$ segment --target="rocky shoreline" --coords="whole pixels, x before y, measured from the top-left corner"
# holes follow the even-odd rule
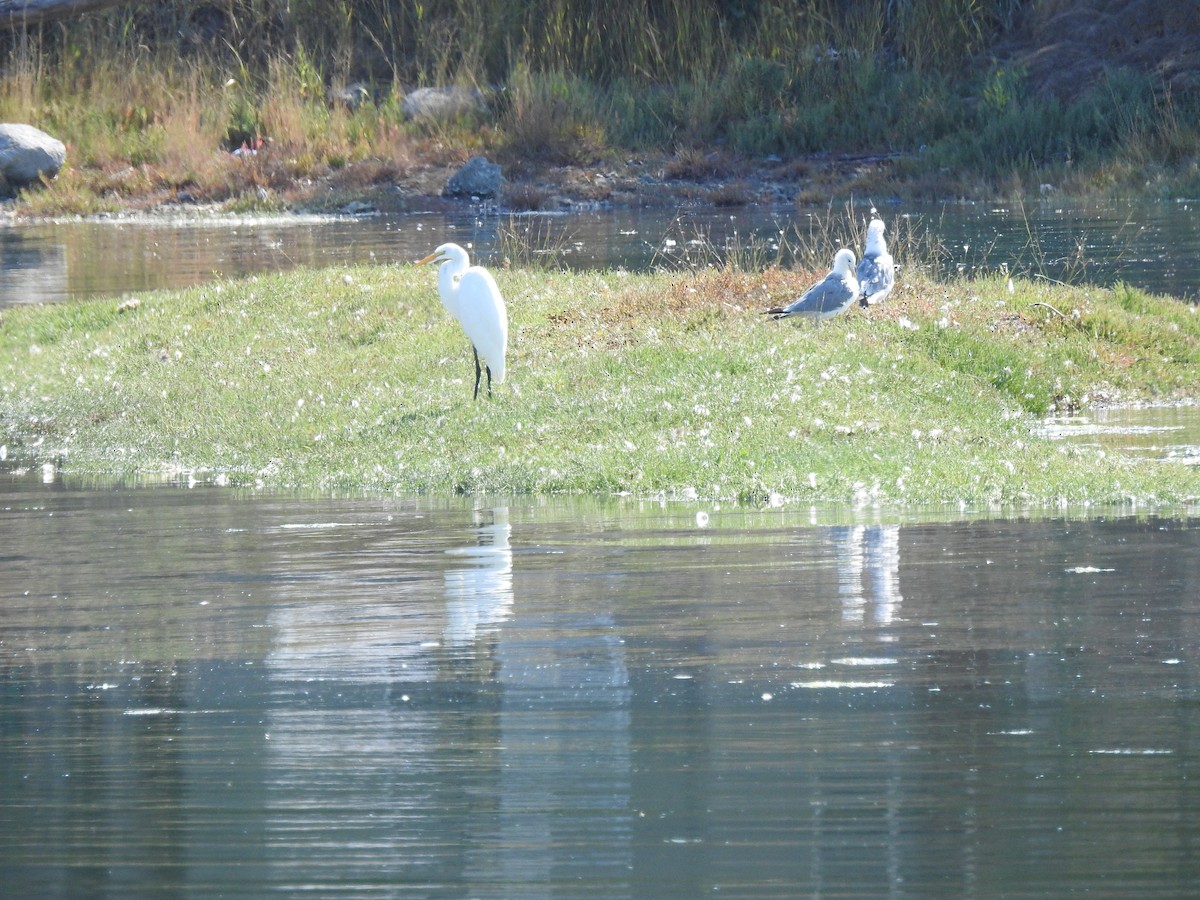
[[[339,201],[337,191],[315,191],[297,201],[297,209],[324,209],[340,203],[356,211],[365,207],[383,212],[456,205],[467,199],[510,211],[582,211],[605,208],[720,207],[803,204],[824,205],[833,200],[863,197],[863,202],[881,203],[901,192],[898,185],[889,183],[889,168],[900,155],[824,155],[788,160],[772,157],[762,160],[734,160],[714,151],[692,161],[660,156],[637,156],[618,161],[607,160],[591,165],[522,166],[523,171],[504,173],[504,184],[492,192],[446,190],[460,169],[455,165],[430,165],[414,168],[396,181],[372,186],[355,197]]]
[[[879,204],[905,192],[892,180],[889,171],[900,155],[819,155],[787,160],[775,157],[758,160],[731,158],[718,151],[684,157],[646,155],[571,165],[522,162],[517,165],[491,164],[495,181],[489,190],[472,190],[472,183],[460,184],[464,162],[421,161],[385,178],[370,178],[368,164],[354,164],[319,178],[297,180],[274,193],[259,191],[258,203],[198,201],[186,192],[112,195],[117,208],[88,216],[31,214],[19,198],[0,200],[0,222],[94,219],[183,218],[244,215],[258,212],[282,215],[369,215],[450,209],[470,202],[498,212],[568,212],[618,208],[733,208],[749,206],[824,205],[844,198]],[[247,178],[246,195],[254,197]]]

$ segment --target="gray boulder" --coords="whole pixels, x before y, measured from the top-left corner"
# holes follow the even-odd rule
[[[472,158],[448,179],[442,193],[446,197],[465,196],[473,196],[482,198],[495,197],[500,193],[505,180],[500,166],[489,161],[486,157],[477,156]]]
[[[369,85],[361,82],[356,82],[331,93],[332,100],[351,110],[356,110],[373,99],[373,95]]]
[[[37,182],[41,177],[52,178],[56,176],[65,162],[66,150],[64,143],[34,127],[24,124],[0,123],[0,179],[17,188]]]
[[[483,96],[479,90],[462,87],[449,86],[418,88],[408,93],[404,98],[401,105],[402,111],[409,119],[431,121],[444,121],[453,119],[468,113],[484,111],[485,106]]]

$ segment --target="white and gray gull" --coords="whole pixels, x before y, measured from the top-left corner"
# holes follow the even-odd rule
[[[843,248],[836,253],[831,271],[819,282],[790,304],[766,310],[775,320],[799,315],[816,318],[829,318],[850,308],[861,295],[859,284],[855,274],[855,256],[851,250]]]
[[[895,279],[895,268],[893,259],[888,250],[884,236],[885,225],[881,219],[874,217],[868,225],[864,254],[857,268],[857,277],[860,289],[860,304],[865,307],[880,303],[888,297],[894,287]]]

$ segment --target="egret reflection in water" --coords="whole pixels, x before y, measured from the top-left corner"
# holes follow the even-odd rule
[[[464,878],[473,885],[542,885],[554,883],[567,858],[582,871],[603,873],[611,884],[627,877],[631,862],[631,688],[614,606],[618,596],[581,594],[578,603],[517,603],[509,510],[476,510],[468,538],[432,553],[413,536],[365,531],[354,543],[355,566],[342,562],[342,587],[323,598],[321,588],[302,582],[303,595],[279,607],[270,662],[274,693],[285,701],[270,713],[265,772],[272,865],[313,889],[370,878],[432,885]],[[572,597],[575,588],[545,554],[531,553],[522,576],[526,591],[538,581],[537,596]],[[373,847],[373,855],[327,863],[315,846]],[[570,731],[547,741],[547,725],[566,708],[572,710]]]
[[[899,587],[899,549],[900,527],[896,525],[836,526],[833,530],[838,549],[838,590],[842,605],[842,620],[849,622],[865,622],[868,606],[871,612],[871,621],[880,625],[891,624],[903,600]]]
[[[444,550],[426,543],[421,531],[395,530],[392,524],[356,523],[322,532],[343,537],[331,551],[339,560],[338,585],[300,580],[292,602],[277,604],[274,620],[275,643],[268,660],[275,695],[286,699],[270,714],[264,775],[268,816],[265,841],[272,846],[271,863],[295,882],[319,891],[375,878],[428,884],[450,882],[471,865],[470,847],[489,843],[490,818],[467,816],[473,794],[493,792],[500,763],[490,735],[497,731],[497,697],[479,673],[494,666],[495,641],[477,642],[508,617],[513,607],[512,556],[508,510],[476,511],[474,528],[463,530],[462,543]],[[470,770],[448,778],[453,760],[434,761],[469,733],[478,743]],[[376,856],[348,854],[328,858],[313,848],[371,846]],[[431,837],[438,821],[465,837],[461,845],[449,845]],[[446,724],[451,710],[458,731]]]
[[[483,524],[484,513],[477,512],[476,543],[446,551],[455,564],[444,572],[446,612],[444,634],[447,644],[453,646],[469,645],[474,642],[480,629],[496,626],[511,614],[513,602],[511,527],[506,506],[491,510],[491,524]]]

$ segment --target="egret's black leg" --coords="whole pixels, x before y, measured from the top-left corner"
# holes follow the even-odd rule
[[[479,389],[481,377],[481,366],[477,350],[473,346],[473,350],[475,359],[475,378],[474,399],[478,400]],[[489,373],[489,392],[490,390],[490,371]]]
[[[488,393],[488,397],[491,398],[492,396],[492,376],[489,365],[486,369],[487,377]]]

